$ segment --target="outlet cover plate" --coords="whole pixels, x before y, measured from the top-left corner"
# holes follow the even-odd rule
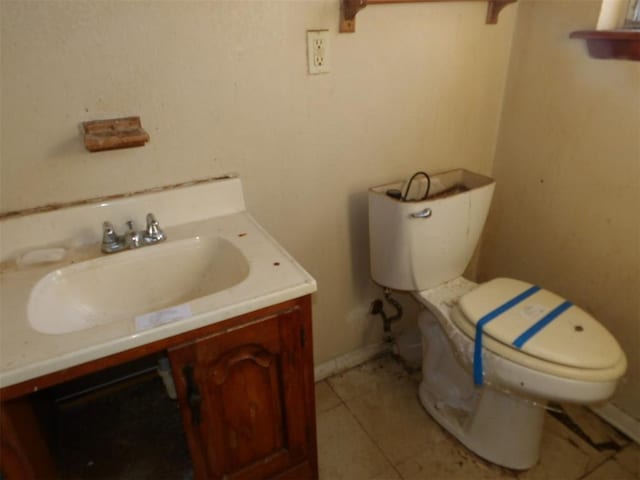
[[[307,30],[307,47],[308,69],[309,74],[317,74],[330,72],[330,59],[329,36],[329,30]]]

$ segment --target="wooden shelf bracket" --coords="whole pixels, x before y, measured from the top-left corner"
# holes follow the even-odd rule
[[[501,10],[509,4],[516,2],[518,0],[490,0],[488,3],[486,20],[485,23],[488,24],[498,24],[498,17]]]
[[[342,33],[351,33],[355,32],[355,18],[358,12],[368,5],[383,4],[410,3],[422,3],[440,1],[451,1],[449,0],[341,0],[340,25],[338,30]],[[506,6],[518,0],[488,0],[488,5],[485,24],[496,24],[498,20],[498,16],[501,10]],[[487,1],[487,0],[476,0],[479,1]]]

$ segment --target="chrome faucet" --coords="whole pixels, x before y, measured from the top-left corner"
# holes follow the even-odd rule
[[[124,244],[121,237],[118,236],[111,222],[105,221],[103,224],[103,235],[102,242],[101,251],[105,253],[114,253],[124,249]]]
[[[148,213],[146,217],[146,228],[143,234],[143,242],[147,245],[154,244],[165,240],[166,236],[164,232],[160,227],[158,222],[153,213]]]
[[[134,227],[133,221],[127,221],[128,230],[123,236],[118,236],[111,222],[105,221],[103,224],[103,235],[101,247],[101,251],[105,253],[114,253],[124,250],[137,248],[152,245],[160,242],[166,239],[166,235],[159,225],[158,221],[152,213],[148,213],[146,219],[146,229],[137,232]]]
[[[124,234],[123,239],[124,247],[127,249],[134,249],[143,246],[143,232],[134,230],[133,221],[127,221],[126,223],[129,230]]]

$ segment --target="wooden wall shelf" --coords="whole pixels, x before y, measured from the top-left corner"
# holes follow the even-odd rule
[[[640,61],[640,30],[590,30],[586,31],[575,31],[570,34],[570,38],[586,39],[586,41],[589,53],[592,58],[605,59],[622,59]]]
[[[357,13],[368,5],[385,4],[410,3],[419,3],[449,1],[458,1],[456,0],[341,0],[340,26],[339,31],[343,33],[351,33],[355,32],[355,17]],[[485,24],[496,24],[498,20],[498,16],[501,10],[510,3],[514,3],[518,0],[488,0],[488,5]],[[487,0],[470,0],[473,1],[487,1]]]

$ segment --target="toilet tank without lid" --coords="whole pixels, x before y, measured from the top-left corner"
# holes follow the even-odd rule
[[[419,291],[428,289],[462,275],[472,257],[487,216],[495,184],[492,178],[461,169],[431,175],[431,186],[428,200],[402,202],[385,194],[390,189],[405,191],[406,182],[397,182],[371,188],[368,193],[369,207],[370,261],[372,278],[377,283],[385,287],[401,290]],[[420,198],[426,188],[426,180],[415,178],[411,193]],[[416,219],[410,215],[426,210],[431,209],[431,216]]]

